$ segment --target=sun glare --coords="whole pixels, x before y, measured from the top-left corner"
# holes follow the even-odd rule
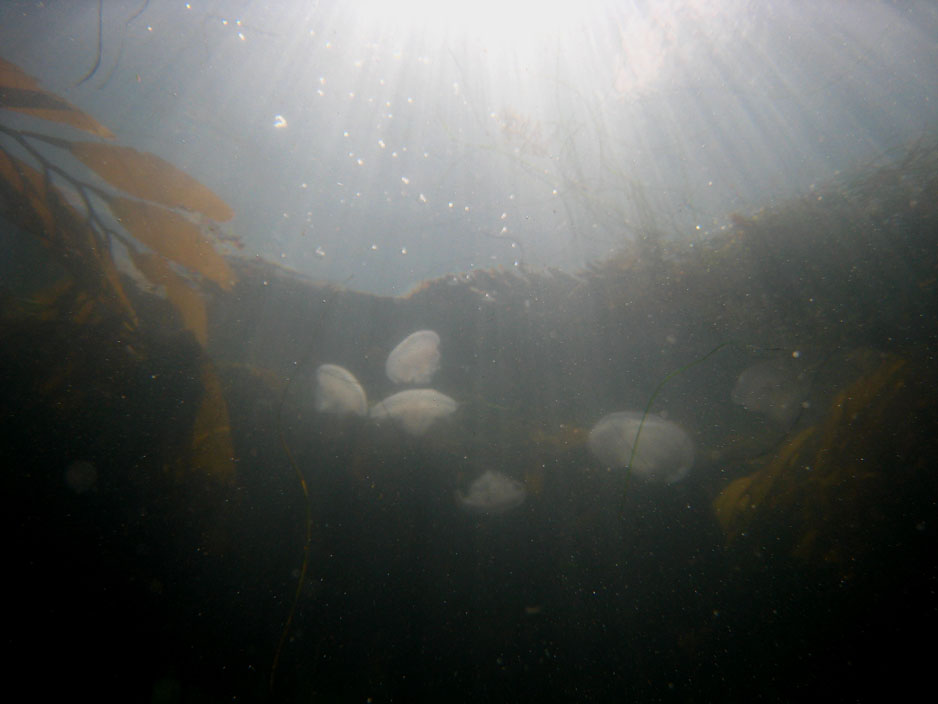
[[[378,23],[391,32],[417,33],[451,39],[458,36],[478,42],[490,50],[515,51],[547,42],[582,22],[598,9],[602,3],[589,1],[575,3],[558,0],[477,0],[471,2],[446,0],[398,0],[394,2],[368,2],[360,4],[360,15],[363,20]]]

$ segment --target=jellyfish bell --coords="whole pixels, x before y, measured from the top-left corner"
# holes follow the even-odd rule
[[[364,416],[367,411],[367,401],[365,391],[351,372],[338,365],[330,364],[323,364],[316,369],[316,385],[315,406],[317,411],[339,415],[355,415]]]
[[[466,493],[456,490],[456,500],[462,508],[472,513],[494,515],[505,513],[522,504],[526,497],[526,492],[522,483],[494,470],[487,470],[470,484]]]
[[[388,418],[396,422],[408,433],[415,436],[423,435],[434,422],[451,414],[456,410],[457,404],[452,398],[432,389],[410,389],[395,394],[374,405],[369,413],[371,417],[378,420]]]
[[[429,330],[421,330],[411,334],[398,344],[389,354],[386,364],[386,372],[389,379],[393,382],[399,384],[428,384],[440,367],[439,337],[436,332]]]
[[[794,422],[802,408],[808,392],[808,384],[795,359],[780,358],[767,360],[750,366],[743,370],[738,377],[731,394],[732,401],[750,411],[764,415],[779,424],[787,426]]]
[[[602,418],[589,433],[588,446],[592,453],[607,466],[625,468],[631,466],[631,473],[649,482],[673,484],[684,478],[690,470],[694,460],[693,442],[685,431],[673,422],[655,415],[645,415],[640,412],[625,411],[612,413]],[[633,455],[633,447],[638,433],[637,448]]]

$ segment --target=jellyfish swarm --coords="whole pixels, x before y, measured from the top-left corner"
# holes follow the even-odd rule
[[[671,484],[679,481],[685,477],[693,464],[694,456],[693,444],[686,432],[674,423],[655,415],[646,415],[642,424],[643,413],[626,411],[606,415],[590,431],[588,445],[592,453],[607,466],[627,468],[631,459],[631,470],[634,475],[650,482]],[[633,449],[640,426],[641,431],[633,458]]]
[[[389,418],[395,421],[408,433],[415,436],[423,435],[435,421],[456,411],[457,405],[453,399],[432,389],[412,389],[397,393],[376,404],[371,410],[370,415],[375,419]]]
[[[337,365],[329,364],[324,364],[317,368],[316,375],[317,386],[316,390],[315,403],[316,411],[341,415],[348,415],[352,414],[364,416],[367,410],[367,404],[365,392],[355,377],[347,370]]]
[[[389,379],[393,382],[399,384],[428,384],[440,367],[439,336],[432,330],[421,330],[411,334],[396,346],[390,353],[386,363],[386,372]]]
[[[751,411],[763,414],[780,425],[789,426],[795,421],[808,392],[808,385],[793,359],[781,358],[761,362],[746,368],[739,376],[731,393],[733,402]]]
[[[526,496],[526,491],[521,483],[499,472],[487,470],[470,484],[467,493],[456,490],[456,498],[461,507],[473,513],[494,515],[504,513],[522,504]]]

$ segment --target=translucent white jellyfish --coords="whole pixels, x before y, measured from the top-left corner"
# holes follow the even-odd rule
[[[670,484],[680,481],[687,475],[694,461],[694,450],[692,441],[685,431],[676,424],[655,415],[647,415],[642,426],[642,412],[615,412],[604,417],[594,426],[589,435],[588,445],[592,453],[607,466],[624,468],[628,466],[638,430],[641,424],[641,433],[638,438],[637,450],[631,464],[631,470],[634,475],[647,481]]]
[[[760,362],[745,369],[739,376],[731,393],[731,399],[748,410],[763,414],[779,424],[787,426],[794,422],[806,399],[809,387],[799,363],[793,359],[781,358]]]
[[[428,384],[440,367],[439,336],[432,330],[421,330],[411,334],[396,346],[390,353],[386,363],[386,369],[387,375],[392,382],[400,384]]]
[[[341,415],[355,414],[362,416],[367,413],[367,402],[365,392],[355,377],[347,370],[337,365],[329,364],[323,364],[316,370],[316,378],[317,382],[315,400],[316,411]]]
[[[487,470],[470,484],[467,493],[456,490],[456,499],[463,508],[471,512],[491,515],[504,513],[522,504],[526,497],[526,492],[522,483],[496,471]]]
[[[436,421],[453,413],[457,407],[457,403],[451,398],[432,389],[410,389],[395,394],[374,405],[370,413],[371,417],[377,419],[389,418],[395,421],[408,433],[415,436],[422,435]]]

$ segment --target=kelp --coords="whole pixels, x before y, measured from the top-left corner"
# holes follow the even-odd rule
[[[69,145],[71,153],[89,168],[110,184],[138,198],[173,208],[179,208],[202,213],[217,221],[229,221],[234,215],[231,207],[205,185],[153,154],[118,145],[90,142],[74,142]]]
[[[86,218],[67,202],[60,191],[49,187],[48,179],[35,168],[0,149],[0,193],[8,194],[11,205],[4,214],[23,230],[35,234],[46,247],[68,254],[68,261],[80,263],[73,267],[73,276],[69,278],[69,288],[81,277],[86,287],[93,290],[101,307],[123,313],[132,327],[138,324],[137,315],[122,285],[117,269],[109,251],[100,247],[97,235],[85,222]]]
[[[22,230],[33,235],[60,265],[51,279],[31,294],[32,309],[22,315],[38,322],[85,327],[119,324],[136,331],[142,324],[140,296],[156,292],[169,303],[183,329],[191,333],[202,351],[208,346],[208,317],[203,289],[210,284],[230,292],[238,279],[213,242],[216,223],[232,219],[233,209],[205,185],[153,154],[114,144],[82,140],[9,126],[0,121],[0,205],[3,215]],[[184,463],[220,480],[233,477],[234,455],[224,391],[211,363],[203,355],[200,378],[204,393],[192,427],[191,457]],[[114,139],[113,133],[95,119],[40,87],[37,80],[0,58],[0,104],[1,108],[71,127],[99,137]],[[61,154],[70,154],[89,170],[84,175],[62,165]],[[49,383],[56,384],[54,368],[67,374],[68,363],[50,369]],[[152,288],[127,289],[127,281],[150,283]],[[138,277],[121,274],[121,266],[137,269]],[[150,312],[146,322],[163,323]]]
[[[138,241],[146,245],[163,257],[201,275],[226,290],[231,290],[236,277],[225,260],[202,234],[197,226],[178,213],[147,202],[117,197],[107,198],[107,203],[120,223]]]
[[[152,254],[131,252],[134,265],[152,282],[163,287],[167,298],[179,314],[184,328],[192,332],[202,348],[208,345],[207,314],[204,300],[195,288],[183,277],[177,274],[163,258]]]
[[[0,153],[0,178],[13,193],[16,212],[12,214],[18,225],[51,242],[61,251],[78,249],[86,262],[95,263],[132,320],[137,318],[114,271],[112,247],[115,240],[134,252],[147,248],[185,270],[230,291],[236,277],[210,238],[212,223],[233,218],[233,210],[209,188],[157,156],[128,147],[100,142],[79,141],[0,126],[0,133],[14,142],[33,159],[39,168],[10,153],[5,147]],[[0,66],[0,85],[4,108],[32,114],[36,94],[50,95],[38,88],[37,81],[5,61]],[[68,152],[120,193],[107,190],[58,166],[37,145]],[[84,212],[77,211],[60,186],[65,186],[73,199],[80,199]],[[113,227],[103,203],[124,230]],[[71,211],[72,218],[63,218],[63,211]],[[69,106],[70,113],[83,114]],[[89,116],[85,122],[95,123]]]
[[[229,414],[224,392],[220,379],[213,365],[208,360],[204,360],[201,369],[201,380],[204,393],[193,427],[192,433],[190,465],[204,474],[219,481],[226,482],[233,478],[235,469],[235,454],[232,440]]]
[[[744,534],[752,518],[766,500],[772,498],[773,489],[778,489],[778,484],[792,478],[801,459],[801,451],[807,440],[816,432],[816,428],[809,427],[796,434],[765,467],[747,476],[738,478],[729,484],[717,497],[713,502],[714,512],[730,543],[738,536]]]
[[[823,420],[797,433],[748,475],[734,480],[713,500],[713,510],[730,546],[738,543],[775,544],[794,559],[816,563],[850,565],[869,548],[869,535],[885,529],[890,506],[911,495],[934,496],[935,485],[929,458],[934,457],[935,443],[933,428],[938,410],[929,391],[934,374],[920,362],[861,350],[853,354],[867,370],[835,395]],[[884,435],[883,427],[896,428]]]
[[[17,224],[43,238],[47,238],[55,230],[55,221],[50,200],[56,198],[57,194],[50,193],[46,180],[38,170],[1,150],[0,153],[0,179],[21,199],[17,207],[8,214]]]
[[[0,58],[0,107],[38,118],[70,126],[90,133],[103,138],[113,139],[114,135],[109,129],[90,116],[55,95],[40,88],[37,80],[25,73],[18,67]]]

